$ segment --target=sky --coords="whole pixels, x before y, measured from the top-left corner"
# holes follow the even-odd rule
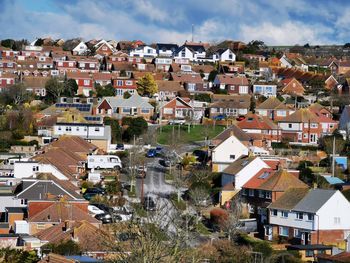
[[[311,45],[334,44],[342,44],[350,42],[350,1],[346,0],[204,0],[0,0],[0,39],[8,38],[33,40],[38,37],[47,37],[68,39],[80,37],[87,41],[91,39],[122,40],[141,40],[147,43],[175,43],[180,44],[192,38],[192,24],[194,29],[194,40],[198,41],[215,43],[226,39],[239,40],[246,42],[253,40],[262,40],[268,45],[303,45],[307,43]]]

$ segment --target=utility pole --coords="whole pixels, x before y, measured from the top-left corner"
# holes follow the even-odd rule
[[[194,24],[192,24],[192,44],[194,41]]]

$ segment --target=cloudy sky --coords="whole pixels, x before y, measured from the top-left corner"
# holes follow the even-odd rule
[[[191,25],[194,24],[194,34],[195,40],[215,42],[227,39],[241,40],[247,42],[253,39],[259,39],[270,45],[319,44],[342,44],[350,41],[350,1],[346,0],[221,0],[215,1],[211,0],[0,0],[0,39],[9,38],[24,38],[31,40],[37,37],[70,38],[81,37],[87,40],[95,38],[100,39],[131,40],[140,39],[148,43],[157,42],[171,42],[180,43],[191,39]]]

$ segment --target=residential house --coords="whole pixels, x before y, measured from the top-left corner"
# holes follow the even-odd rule
[[[126,99],[120,96],[112,97],[104,97],[96,108],[96,115],[115,117],[113,118],[121,119],[126,116],[130,117],[131,116],[142,116],[147,120],[151,119],[154,113],[154,108],[149,102],[149,98],[141,97],[136,91],[130,98]]]
[[[295,110],[288,107],[276,97],[271,97],[266,100],[260,104],[255,109],[258,115],[266,117],[274,121],[277,121],[282,119],[288,116],[294,112]]]
[[[252,139],[249,134],[240,129],[235,123],[224,130],[216,136],[210,140],[210,146],[213,147],[217,146],[218,145],[222,142],[224,141],[232,135],[233,135],[243,144],[247,147],[250,147],[252,142]]]
[[[285,54],[282,54],[284,55],[280,58],[279,62],[280,60],[280,63],[281,67],[288,68],[292,68],[293,66],[293,64]]]
[[[269,241],[280,237],[284,238],[289,242],[293,244],[308,245],[322,244],[327,245],[333,245],[345,248],[345,241],[350,234],[350,213],[348,213],[350,206],[349,202],[339,190],[317,189],[310,189],[303,188],[301,189],[289,189],[277,200],[268,206],[269,212],[269,225],[265,226],[266,232],[266,237]]]
[[[232,134],[232,135],[221,142],[211,151],[212,159],[212,168],[213,172],[221,172],[227,168],[227,167],[238,159],[244,156],[248,155],[249,150],[247,146],[245,145],[240,141]]]
[[[194,109],[191,104],[191,99],[187,98],[176,97],[174,98],[168,102],[162,102],[164,103],[160,105],[160,112],[162,119],[170,120],[174,119],[178,119],[191,118],[194,116]]]
[[[271,97],[275,97],[277,92],[277,85],[273,84],[269,84],[261,83],[259,84],[254,84],[253,87],[253,94],[256,95],[260,95],[268,98]]]
[[[213,83],[213,85],[220,89],[221,90],[227,90],[228,94],[249,94],[249,82],[247,78],[245,77],[238,77],[226,75],[222,75],[218,74],[215,79]]]
[[[97,50],[95,52],[96,54],[102,56],[100,57],[108,56],[112,55],[114,52],[114,48],[109,43],[104,40],[102,40],[93,47]]]
[[[318,139],[325,135],[331,134],[337,127],[337,123],[330,118],[318,113],[315,113],[308,109],[300,109],[281,120],[278,121],[278,125],[282,132],[282,137],[288,138],[293,142],[318,144]]]
[[[41,97],[45,97],[46,95],[46,90],[45,86],[47,81],[51,78],[47,77],[37,76],[25,76],[27,77],[23,77],[22,80],[27,90],[31,92],[37,96]]]
[[[157,57],[157,51],[156,49],[146,45],[141,45],[143,46],[139,46],[131,50],[129,54],[131,58],[132,57],[151,58]]]
[[[15,84],[15,81],[17,76],[13,73],[1,72],[0,70],[0,90],[3,90],[1,89],[9,87]]]
[[[181,83],[177,81],[160,80],[156,80],[156,81],[158,88],[158,95],[159,95],[158,99],[159,101],[170,100],[178,96],[179,92],[184,91],[184,89]]]
[[[175,81],[179,82],[183,85],[185,90],[192,94],[201,92],[208,91],[207,87],[207,83],[205,83],[200,75],[201,74],[193,73],[189,74],[171,73],[170,80],[171,81]]]
[[[249,110],[250,106],[250,99],[251,99],[250,95],[226,95],[214,94],[212,97],[212,104],[209,106],[210,110],[210,118],[214,118],[221,115],[222,116],[232,116],[236,117],[239,116],[243,116],[247,114]]]
[[[100,228],[101,223],[99,221],[88,214],[88,201],[60,201],[32,200],[28,202],[28,212],[29,234],[32,235],[38,234],[41,231],[45,230],[65,222],[69,223],[72,222],[78,222],[85,221],[89,223],[98,228]]]
[[[118,96],[123,96],[125,92],[127,92],[132,95],[137,93],[137,80],[132,78],[126,77],[122,77],[120,76],[115,79],[113,79],[113,87],[115,88],[117,97]]]
[[[339,61],[333,60],[328,67],[330,68],[332,74],[341,75],[348,73],[350,70],[350,61],[344,60],[346,61],[341,61],[340,59]]]
[[[75,57],[75,58],[77,62],[77,66],[80,70],[82,72],[86,72],[95,73],[99,71],[100,67],[100,63],[97,58],[91,57]]]
[[[172,58],[164,57],[156,57],[154,61],[156,71],[157,70],[159,70],[164,72],[168,72],[173,61],[173,59]]]
[[[178,45],[176,44],[167,44],[157,43],[156,46],[156,50],[159,57],[168,57],[172,58],[173,57],[175,52],[178,48]]]
[[[191,61],[204,61],[206,57],[206,51],[204,45],[201,43],[188,43],[186,42],[185,44],[177,49],[174,54],[174,58],[177,59],[187,59]]]
[[[88,51],[88,46],[82,41],[75,47],[74,47],[72,51],[74,55],[85,55]]]
[[[77,66],[77,62],[74,60],[54,60],[55,69],[57,69],[60,73],[64,74],[66,72],[76,72],[78,71]]]
[[[325,88],[328,90],[335,90],[338,86],[339,83],[338,82],[336,78],[332,75],[330,75],[325,81]]]
[[[294,96],[301,96],[304,94],[305,90],[302,84],[295,78],[289,78],[281,81],[282,85],[283,85],[282,90],[282,91],[284,94],[288,94]]]
[[[108,72],[97,72],[92,74],[92,78],[95,84],[98,84],[102,86],[105,86],[109,84],[112,84],[112,78],[114,77],[112,73]]]
[[[254,134],[255,136],[259,136],[266,146],[271,147],[271,143],[274,142],[280,142],[281,140],[281,129],[273,121],[266,117],[251,113],[246,115],[246,118],[237,123],[237,126],[243,130],[244,131],[250,134]]]
[[[298,179],[299,171],[289,171],[284,169],[274,168],[263,168],[257,172],[254,176],[243,185],[241,192],[242,198],[248,209],[251,218],[257,218],[258,228],[263,234],[263,225],[268,223],[268,215],[267,206],[279,199],[284,193],[286,191],[291,188],[308,188],[308,186],[300,180]]]
[[[228,48],[226,49],[220,49],[216,51],[213,57],[214,62],[215,61],[226,62],[231,62],[231,63],[236,61],[236,56],[234,52],[230,49]]]
[[[66,77],[67,75],[67,79],[74,79],[76,82],[78,86],[78,89],[77,94],[79,95],[83,95],[87,97],[90,96],[90,92],[93,91],[94,87],[93,79],[92,78],[89,73],[83,72],[67,72]]]

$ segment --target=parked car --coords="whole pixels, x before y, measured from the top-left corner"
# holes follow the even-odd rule
[[[92,214],[96,215],[100,214],[104,214],[105,212],[105,211],[100,209],[97,207],[93,205],[88,205],[88,211]]]
[[[163,149],[161,146],[157,146],[156,149],[157,156],[158,155],[160,155],[162,153]]]
[[[94,193],[84,193],[83,195],[84,199],[88,200],[89,201],[95,196],[98,194]]]
[[[122,151],[126,148],[124,148],[124,144],[120,143],[116,145],[116,150],[118,150]]]
[[[104,189],[98,187],[94,187],[92,188],[87,188],[85,192],[84,191],[84,195],[85,193],[96,194],[104,195],[106,193]]]
[[[137,236],[137,234],[136,233],[122,232],[123,233],[119,233],[117,236],[117,238],[119,241],[123,241],[134,240]]]
[[[104,204],[98,203],[94,203],[90,204],[92,205],[105,212],[105,213],[109,213],[113,212],[113,208],[108,206]]]
[[[245,116],[240,116],[236,118],[237,121],[241,121],[245,119]]]
[[[202,163],[207,161],[208,159],[208,155],[207,151],[199,150],[195,150],[194,149],[193,154],[196,158],[198,162]]]
[[[113,219],[111,215],[107,213],[102,213],[104,214],[97,214],[95,217],[97,220],[102,221],[103,224],[113,223]]]
[[[169,120],[169,123],[167,124],[171,125],[175,125],[179,124],[177,125],[182,125],[186,123],[186,120],[182,119],[172,119],[174,120]]]
[[[154,200],[151,196],[146,196],[145,198],[144,196],[143,203],[143,208],[147,211],[154,211],[156,208],[156,204]]]
[[[157,152],[155,148],[152,148],[148,150],[146,154],[147,157],[149,158],[153,158],[157,156]]]

